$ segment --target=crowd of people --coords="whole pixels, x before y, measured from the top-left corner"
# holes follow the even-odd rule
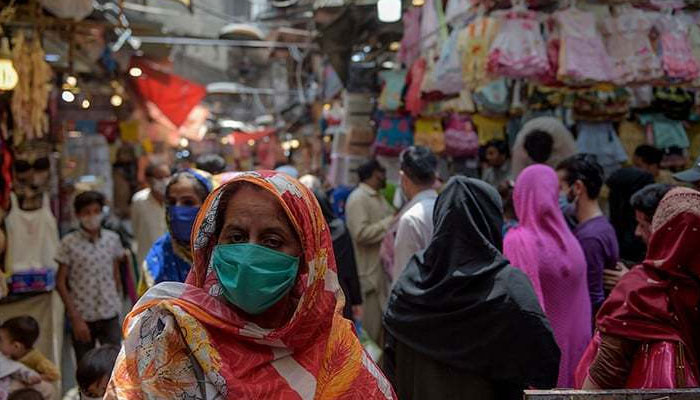
[[[401,152],[397,192],[387,191],[387,170],[378,160],[370,160],[355,170],[360,183],[351,191],[326,187],[322,176],[298,176],[290,165],[275,171],[240,172],[223,179],[217,177],[227,166],[211,155],[196,168],[173,171],[165,164],[153,163],[145,171],[148,187],[134,194],[130,211],[139,277],[138,300],[121,324],[124,288],[119,268],[126,254],[119,236],[103,226],[104,195],[89,190],[75,197],[74,210],[81,228],[63,237],[59,249],[57,286],[69,319],[81,398],[264,398],[269,397],[398,399],[519,399],[527,388],[677,388],[698,386],[700,351],[700,197],[700,159],[692,169],[671,175],[660,168],[662,154],[651,146],[639,146],[632,165],[607,176],[593,155],[576,153],[572,134],[555,118],[538,118],[525,125],[511,153],[505,142],[491,141],[483,149],[483,178],[438,176],[438,158],[427,148],[416,146]],[[5,320],[0,327],[0,351],[16,380],[11,399],[53,398],[51,383],[59,379],[59,369],[33,348],[41,327],[29,316]],[[369,345],[382,351],[367,352]]]

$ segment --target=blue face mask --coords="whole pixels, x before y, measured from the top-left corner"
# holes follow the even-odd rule
[[[237,244],[217,245],[214,250],[213,257],[213,267],[223,288],[223,296],[232,304],[249,314],[256,315],[263,313],[283,298],[290,290],[295,282],[298,270],[299,259],[271,249],[253,244]]]
[[[177,240],[181,242],[190,242],[190,239],[194,223],[197,215],[200,209],[199,207],[181,206],[169,206],[167,210],[172,236]]]

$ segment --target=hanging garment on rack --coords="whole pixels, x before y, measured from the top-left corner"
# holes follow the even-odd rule
[[[672,82],[684,82],[693,80],[698,78],[699,72],[698,64],[693,56],[688,35],[690,28],[690,23],[683,18],[671,15],[662,15],[657,20],[655,25],[660,34],[659,40],[661,52],[661,58],[666,75]]]
[[[462,58],[462,69],[464,82],[467,87],[473,90],[476,89],[490,81],[487,70],[488,54],[490,47],[498,32],[499,24],[497,19],[489,17],[483,17],[476,20],[470,24],[459,33],[459,52]]]
[[[59,244],[59,237],[56,219],[52,213],[50,207],[48,194],[44,194],[41,208],[31,211],[22,210],[15,194],[11,192],[11,209],[5,220],[5,224],[7,235],[7,249],[5,255],[5,263],[6,273],[12,274],[47,268],[48,269],[56,270],[58,266],[55,258]]]
[[[477,114],[472,116],[473,124],[476,126],[480,147],[492,140],[507,140],[506,135],[506,126],[508,122],[508,119],[504,117],[491,117]]]
[[[652,21],[646,13],[633,7],[623,7],[620,11],[618,16],[609,18],[601,21],[600,26],[604,35],[608,53],[612,58],[616,69],[621,73],[614,82],[621,85],[632,83],[644,83],[653,81],[663,77],[663,67],[652,46],[650,39],[650,32],[653,26]]]
[[[645,126],[651,126],[653,134],[653,143],[657,148],[664,149],[672,147],[677,147],[683,149],[687,149],[690,144],[684,127],[682,122],[670,119],[663,114],[659,113],[653,114],[645,114],[639,116],[640,123]]]
[[[510,105],[509,91],[508,84],[505,78],[499,78],[482,87],[474,93],[474,102],[476,103],[478,111],[482,113],[498,115],[504,115],[509,111]]]
[[[578,124],[578,136],[576,142],[577,149],[581,153],[587,153],[596,155],[597,161],[603,168],[605,177],[609,177],[614,172],[621,167],[621,164],[627,161],[627,154],[616,132],[612,123],[606,122],[582,122]]]
[[[464,85],[462,75],[462,71],[461,58],[458,49],[458,45],[459,31],[454,30],[443,47],[438,60],[433,71],[435,78],[434,90],[441,92],[444,96],[451,97],[457,96]]]
[[[406,79],[407,70],[387,70],[379,72],[379,78],[383,85],[382,91],[378,101],[378,108],[383,111],[396,111],[402,106],[402,94]]]
[[[421,22],[420,34],[421,50],[424,51],[432,48],[439,44],[440,35],[437,34],[443,29],[440,25],[440,20],[437,6],[438,7],[442,7],[442,1],[427,0],[426,1],[423,7]]]
[[[614,87],[610,85],[598,85],[588,90],[576,93],[574,103],[574,113],[577,120],[594,121],[615,121],[623,119],[627,114],[629,110],[630,94],[626,89]]]
[[[398,61],[409,67],[420,57],[421,18],[423,7],[412,7],[403,15],[403,34],[398,55]]]
[[[445,131],[445,140],[446,154],[450,156],[459,158],[464,157],[473,157],[478,155],[479,144],[477,135],[475,131],[472,123],[469,117],[456,114],[451,114],[447,119]]]
[[[380,117],[378,125],[377,133],[374,145],[374,152],[378,155],[397,157],[405,148],[413,145],[412,121],[411,117],[397,115],[385,114]]]
[[[597,29],[595,15],[572,7],[563,11],[556,12],[553,17],[558,24],[560,39],[558,79],[570,85],[586,85],[603,82],[613,82],[618,78],[619,73],[607,52]]]
[[[535,78],[547,74],[549,67],[545,43],[540,30],[540,25],[536,18],[536,12],[519,12],[511,11],[506,13],[501,25],[501,29],[494,40],[488,55],[488,72],[495,75],[514,78]]]
[[[414,117],[420,115],[425,105],[425,104],[421,97],[421,89],[425,74],[426,74],[426,58],[420,57],[412,66],[407,77],[406,85],[408,89],[405,96],[405,107]]]
[[[442,154],[445,150],[445,136],[441,118],[429,117],[431,118],[421,118],[416,121],[415,128],[415,144],[418,146],[424,146],[430,148],[431,151],[436,154]]]

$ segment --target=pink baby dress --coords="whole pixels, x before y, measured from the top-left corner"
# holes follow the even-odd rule
[[[660,48],[662,64],[666,73],[666,77],[675,82],[681,81],[681,82],[693,80],[698,77],[698,65],[693,55],[689,39],[689,35],[690,24],[684,19],[677,16],[669,15],[662,15],[657,20],[655,25],[660,35]]]
[[[492,44],[488,57],[488,64],[487,68],[489,73],[498,76],[516,78],[534,78],[547,74],[549,67],[545,44],[540,29],[540,25],[536,18],[536,13],[528,11],[522,12],[508,11],[501,22],[501,29]]]
[[[559,67],[557,74],[559,80],[571,85],[589,85],[595,83],[615,81],[619,74],[606,50],[596,26],[595,14],[574,8],[570,8],[563,11],[556,12],[553,17],[557,23],[560,36]]]

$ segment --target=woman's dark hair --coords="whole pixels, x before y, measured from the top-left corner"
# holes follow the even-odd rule
[[[152,162],[147,165],[147,166],[145,170],[145,177],[148,178],[154,178],[157,170],[162,167],[164,167],[169,168],[169,167],[166,163],[160,162]]]
[[[503,140],[493,139],[486,143],[487,144],[483,147],[487,149],[490,147],[494,147],[501,154],[507,156],[505,157],[509,157],[510,150],[507,142]]]
[[[114,367],[119,351],[119,347],[112,345],[106,345],[91,350],[85,354],[78,364],[76,374],[76,378],[78,385],[81,390],[85,390],[105,376],[110,376]]]
[[[227,166],[224,158],[217,154],[206,154],[197,158],[196,163],[196,168],[208,172],[213,175],[219,174],[225,171]]]
[[[16,341],[20,343],[27,349],[31,349],[34,345],[39,336],[40,330],[38,322],[32,317],[27,315],[7,319],[0,327],[0,329],[5,330],[13,341]]]
[[[7,398],[7,400],[44,400],[42,394],[36,390],[31,388],[22,388],[24,389],[19,389],[12,392]]]
[[[105,198],[103,194],[99,192],[95,191],[87,191],[82,193],[75,197],[74,202],[74,209],[76,214],[81,212],[85,208],[93,204],[97,204],[101,207],[105,207]]]
[[[429,148],[421,146],[411,146],[403,151],[400,155],[400,170],[415,184],[423,186],[431,186],[436,180],[437,158]]]
[[[666,184],[652,184],[644,187],[633,194],[630,200],[630,204],[634,209],[643,213],[651,221],[663,197],[675,186]]]
[[[210,189],[191,172],[186,170],[175,173],[170,179],[167,185],[166,190],[166,198],[169,194],[170,188],[175,184],[183,180],[189,181],[193,187],[197,195],[200,199],[203,202],[207,197],[209,195]]]
[[[372,159],[359,166],[356,171],[358,174],[360,182],[364,182],[371,178],[375,171],[385,171],[385,169],[376,159]]]
[[[604,174],[602,167],[598,164],[596,155],[591,154],[577,154],[561,162],[556,169],[565,171],[567,183],[571,186],[578,180],[582,181],[586,189],[587,194],[590,199],[597,199],[600,193],[603,184]]]
[[[532,132],[528,133],[524,140],[524,148],[530,158],[537,163],[545,163],[551,156],[553,148],[554,142],[552,135],[542,130],[533,130]]]
[[[653,146],[644,144],[639,146],[635,149],[634,156],[641,158],[644,163],[650,165],[660,165],[664,155],[663,151]]]

